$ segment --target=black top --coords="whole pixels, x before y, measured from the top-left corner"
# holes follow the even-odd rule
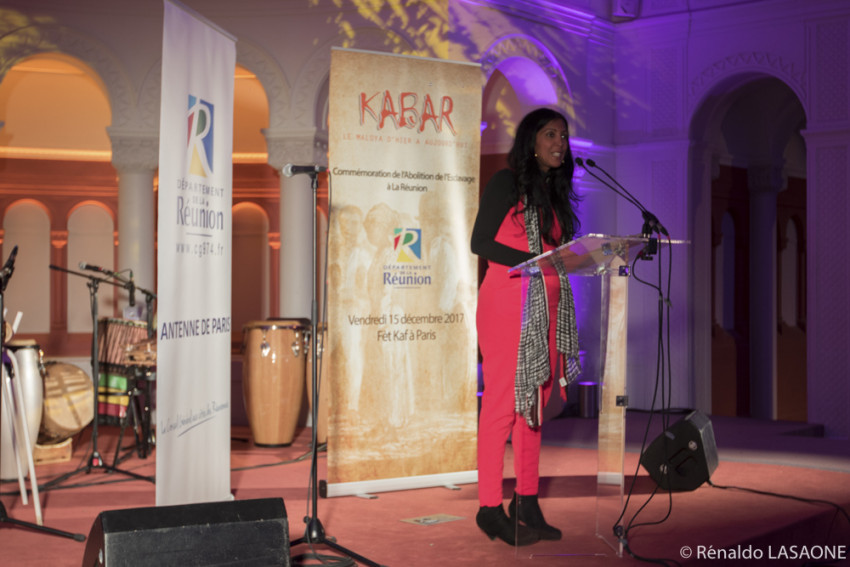
[[[508,266],[515,266],[536,256],[526,250],[521,250],[507,246],[496,241],[496,236],[503,221],[517,203],[512,201],[511,196],[512,187],[515,181],[513,172],[509,169],[503,169],[496,173],[491,179],[486,186],[480,202],[479,209],[473,229],[471,241],[471,249],[473,253],[489,261]]]

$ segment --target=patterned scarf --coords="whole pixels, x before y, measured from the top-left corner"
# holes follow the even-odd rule
[[[522,326],[518,351],[518,361],[515,379],[515,411],[523,416],[530,427],[538,427],[540,423],[540,388],[551,375],[548,338],[549,326],[548,300],[542,270],[530,275],[526,299],[523,307]],[[561,262],[556,261],[555,266],[559,277],[560,291],[557,314],[556,343],[557,350],[565,357],[565,382],[560,383],[565,387],[574,381],[580,372],[579,352],[574,300],[568,276]],[[537,207],[524,207],[524,217],[530,252],[536,256],[542,253],[542,245]]]

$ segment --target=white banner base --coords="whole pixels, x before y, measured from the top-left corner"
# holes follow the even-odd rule
[[[424,488],[437,487],[441,486],[451,488],[455,485],[478,483],[478,474],[477,470],[416,476],[330,484],[325,481],[320,482],[320,496],[325,497],[350,496],[365,496],[375,493]]]

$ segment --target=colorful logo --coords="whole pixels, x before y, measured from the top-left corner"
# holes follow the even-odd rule
[[[403,228],[394,228],[394,249],[397,261],[409,263],[421,260],[421,229]]]
[[[211,159],[213,152],[213,140],[214,105],[189,94],[188,105],[188,112],[187,147],[189,168],[188,173],[203,177],[209,177],[213,171]]]

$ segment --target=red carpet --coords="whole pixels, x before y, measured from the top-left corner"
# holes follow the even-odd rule
[[[806,426],[741,420],[713,420],[720,461],[710,483],[794,496],[797,500],[733,489],[726,490],[705,484],[691,492],[651,494],[657,486],[640,468],[622,525],[636,524],[627,533],[631,552],[642,557],[663,559],[668,565],[805,565],[804,552],[850,556],[850,527],[845,511],[850,509],[850,454],[848,442],[787,435],[787,430]],[[541,464],[541,505],[548,521],[564,530],[564,540],[514,549],[501,542],[489,540],[474,524],[477,503],[476,484],[375,494],[375,498],[343,497],[318,500],[318,517],[327,534],[344,547],[376,563],[389,566],[482,565],[633,565],[641,562],[626,553],[621,559],[597,534],[596,450],[590,446],[596,421],[571,418],[546,423]],[[232,444],[232,490],[236,499],[282,498],[287,511],[291,542],[305,536],[304,518],[310,515],[310,429],[301,429],[291,447],[264,450],[251,445],[247,428],[235,427]],[[86,536],[100,511],[155,506],[154,485],[122,474],[97,469],[79,474],[40,494],[45,526]],[[6,523],[0,525],[0,551],[3,565],[50,566],[80,566],[87,544]],[[37,467],[40,485],[87,462],[91,449],[88,429],[77,438],[72,462]],[[10,518],[35,522],[34,504],[23,506],[14,481],[2,484],[2,501]],[[626,478],[634,476],[645,417],[629,414]],[[141,460],[134,451],[118,468],[142,475],[154,475],[156,454]],[[118,438],[116,427],[100,427],[99,450],[110,461]],[[457,518],[443,523],[413,523],[407,520],[426,517],[437,519],[447,516]],[[311,553],[308,545],[291,547],[292,558]],[[322,556],[340,555],[325,545],[314,550]],[[319,453],[319,479],[324,479],[325,453]],[[505,501],[512,495],[513,482],[505,481]],[[728,558],[748,554],[763,560]],[[321,564],[313,559],[302,559],[302,564]],[[850,565],[848,559],[830,564]],[[636,519],[632,517],[646,504]]]

